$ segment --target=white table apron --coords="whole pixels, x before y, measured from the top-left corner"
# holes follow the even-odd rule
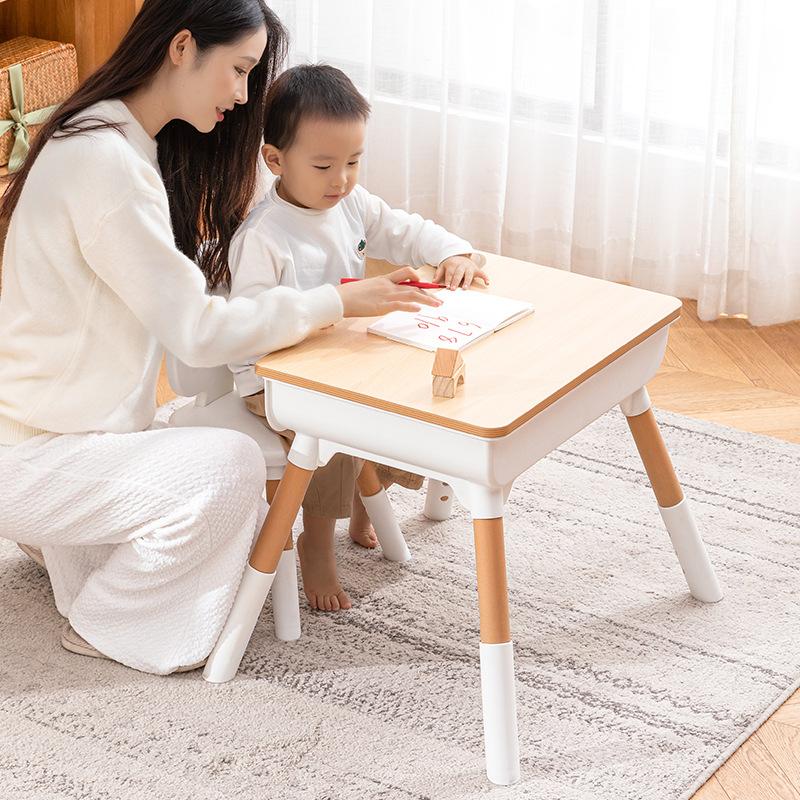
[[[654,376],[663,357],[669,328],[664,327],[613,361],[507,435],[496,438],[481,437],[272,379],[265,379],[265,408],[269,424],[276,430],[290,429],[316,442],[318,461],[309,466],[308,454],[288,459],[307,469],[325,464],[337,451],[423,474],[451,484],[460,501],[478,518],[502,516],[503,504],[516,477],[600,416],[632,395]],[[509,390],[513,392],[513,378],[509,378]]]

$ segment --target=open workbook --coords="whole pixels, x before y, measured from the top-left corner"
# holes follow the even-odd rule
[[[489,294],[482,291],[459,289],[454,291],[442,290],[435,295],[445,302],[437,308],[423,306],[420,312],[397,311],[384,316],[368,327],[367,332],[433,352],[440,347],[461,350],[478,340],[532,313],[535,309],[530,303]]]

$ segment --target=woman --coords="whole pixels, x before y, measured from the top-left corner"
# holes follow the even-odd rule
[[[279,21],[261,0],[147,0],[116,52],[44,125],[21,171],[15,175],[0,207],[0,221],[6,229],[0,302],[0,536],[42,548],[59,612],[68,618],[61,644],[76,652],[109,658],[158,675],[198,666],[211,650],[232,603],[254,537],[263,521],[264,464],[255,442],[232,431],[202,428],[149,431],[163,346],[193,366],[214,366],[294,344],[315,330],[343,318],[439,304],[432,296],[396,284],[414,274],[410,269],[343,287],[324,286],[306,293],[280,288],[231,302],[207,292],[227,280],[226,255],[231,236],[255,197],[265,92],[284,59],[286,35]]]

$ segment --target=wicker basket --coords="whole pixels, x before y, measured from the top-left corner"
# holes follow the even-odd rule
[[[12,97],[8,69],[15,64],[21,64],[23,80],[25,113],[59,104],[73,92],[78,84],[76,52],[74,45],[24,36],[0,43],[0,119],[8,119],[14,103]],[[9,130],[0,137],[0,165],[8,164],[15,138],[14,130]],[[28,125],[30,139],[42,125]]]

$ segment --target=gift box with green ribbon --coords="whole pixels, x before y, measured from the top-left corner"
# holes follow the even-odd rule
[[[9,172],[17,171],[24,162],[32,137],[55,108],[74,91],[78,84],[76,53],[73,45],[22,36],[0,43],[0,167],[7,164]]]

